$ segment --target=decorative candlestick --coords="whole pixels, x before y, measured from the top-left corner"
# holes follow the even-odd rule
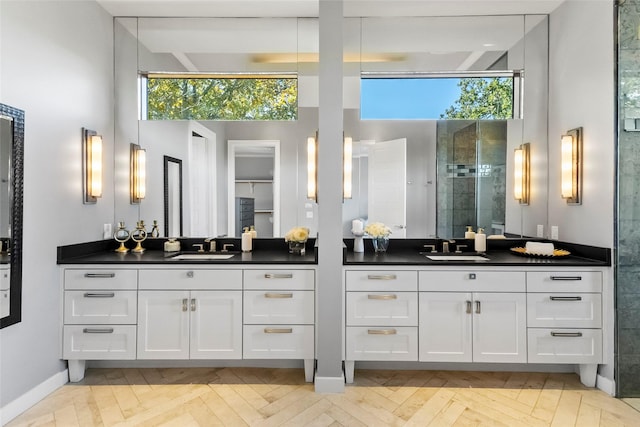
[[[129,240],[130,234],[128,230],[126,230],[124,222],[119,222],[118,228],[114,234],[114,239],[121,245],[114,251],[120,253],[126,253],[130,250],[125,247],[125,242]]]
[[[135,248],[131,250],[134,253],[143,253],[145,250],[141,244],[147,237],[147,233],[144,227],[144,221],[138,221],[136,229],[131,233],[131,239],[137,243]]]
[[[157,220],[153,220],[153,225],[151,233],[151,237],[154,238],[158,238],[160,233],[159,232],[159,226]]]

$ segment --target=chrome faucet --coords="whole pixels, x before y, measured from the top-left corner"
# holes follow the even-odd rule
[[[468,246],[469,245],[459,244],[455,246],[457,247],[456,248],[455,253],[462,253],[462,248],[467,248]]]
[[[451,240],[447,241],[443,241],[442,246],[442,252],[444,253],[448,253],[450,252],[449,247],[449,243],[454,244],[455,244],[455,240]]]
[[[223,250],[222,248],[221,252],[228,252],[228,248],[232,248],[233,250],[234,245],[230,243],[226,244],[223,244]]]
[[[205,243],[209,243],[209,252],[215,252],[216,250],[216,241],[213,239],[215,238],[208,238],[204,240]]]
[[[203,246],[205,245],[201,244],[194,244],[191,246],[198,248],[198,252],[204,252]]]

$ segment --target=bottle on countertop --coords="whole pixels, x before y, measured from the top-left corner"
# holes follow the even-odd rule
[[[478,230],[475,235],[474,246],[475,251],[479,253],[483,253],[486,252],[486,234],[485,236],[484,231],[482,228],[478,228]]]
[[[249,232],[250,232],[252,238],[257,238],[257,232],[254,225],[251,225],[250,228]]]
[[[181,248],[180,243],[176,238],[169,238],[164,244],[164,251],[167,252],[179,252]]]
[[[467,239],[475,239],[475,237],[476,233],[473,230],[472,226],[466,226],[467,229],[464,236],[466,240]]]
[[[241,237],[241,248],[242,252],[251,252],[252,248],[252,238],[251,233],[249,230],[249,228],[245,227]]]

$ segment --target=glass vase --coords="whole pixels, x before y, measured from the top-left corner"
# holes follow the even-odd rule
[[[289,253],[302,256],[305,255],[306,251],[306,242],[300,242],[290,241],[288,242],[289,246]]]
[[[387,251],[389,244],[389,238],[385,236],[381,237],[378,237],[372,238],[373,247],[375,253],[384,253]]]

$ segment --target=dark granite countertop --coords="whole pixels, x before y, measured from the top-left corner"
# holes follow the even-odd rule
[[[98,241],[58,247],[57,264],[129,264],[208,265],[269,264],[317,264],[317,258],[315,248],[315,239],[308,239],[305,256],[289,254],[287,245],[282,238],[278,239],[254,239],[254,251],[245,253],[233,251],[228,252],[235,255],[227,260],[176,260],[171,258],[179,253],[174,252],[164,252],[162,248],[166,239],[147,239],[142,245],[146,250],[141,254],[129,252],[125,254],[118,253],[114,251],[118,246],[115,241],[110,240]],[[202,239],[180,239],[182,248],[187,250],[181,253],[193,253],[193,243],[202,243]],[[216,240],[219,247],[227,243],[233,244],[235,249],[240,247],[240,239],[225,238]]]
[[[513,239],[487,240],[487,250],[485,254],[487,261],[445,261],[431,260],[425,255],[433,255],[425,250],[424,245],[435,245],[440,249],[441,243],[435,239],[391,239],[388,251],[382,254],[375,254],[370,240],[365,239],[365,253],[353,253],[353,239],[345,239],[344,265],[381,266],[385,265],[396,266],[409,266],[413,265],[430,266],[533,266],[548,267],[559,266],[596,267],[611,266],[611,249],[559,242],[554,242],[555,248],[568,250],[572,254],[561,257],[531,257],[519,255],[509,250],[513,247],[525,246],[526,241],[521,239]],[[466,244],[468,248],[473,248],[473,242],[462,239],[457,239],[458,244]],[[465,251],[462,255],[471,255],[476,253]],[[445,255],[456,255],[454,252]]]

